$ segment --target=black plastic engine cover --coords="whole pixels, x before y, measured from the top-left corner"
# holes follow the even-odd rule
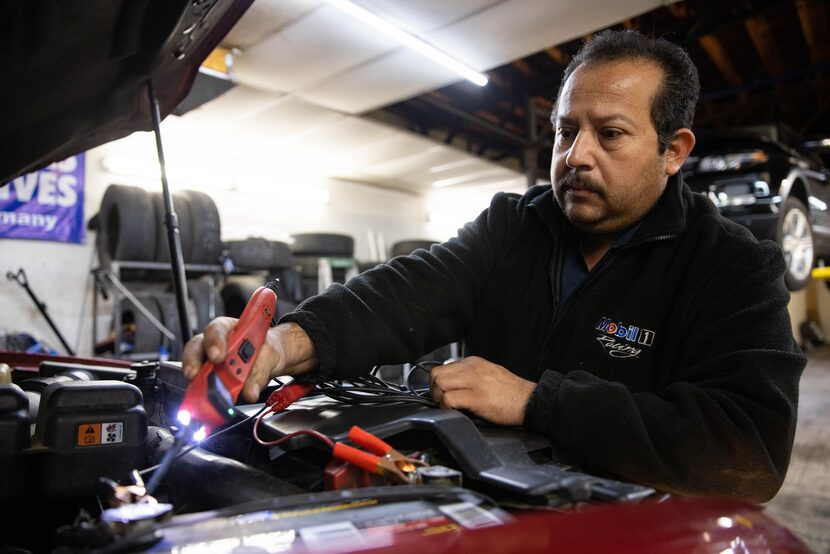
[[[142,467],[145,456],[145,441],[147,433],[147,421],[140,390],[133,385],[116,381],[54,383],[45,389],[41,399],[36,428],[36,439],[49,450],[43,457],[40,474],[43,491],[49,496],[62,497],[93,494],[100,477],[106,477],[116,481],[125,481],[132,469]]]
[[[0,385],[0,505],[4,505],[19,497],[22,492],[25,479],[25,466],[24,459],[20,454],[29,447],[30,439],[28,412],[29,401],[26,395],[17,385],[11,384]]]

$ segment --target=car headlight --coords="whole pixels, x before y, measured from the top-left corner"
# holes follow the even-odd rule
[[[735,207],[751,205],[755,204],[759,198],[770,197],[770,189],[767,181],[757,180],[753,182],[748,182],[726,183],[711,185],[708,192],[709,199],[718,207]]]
[[[769,158],[767,154],[762,150],[755,150],[751,151],[735,153],[723,155],[715,155],[705,156],[700,159],[696,170],[701,173],[706,172],[713,172],[737,170],[757,165],[766,162]]]

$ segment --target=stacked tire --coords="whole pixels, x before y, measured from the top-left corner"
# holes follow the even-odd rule
[[[99,213],[95,216],[96,244],[100,265],[109,269],[113,261],[169,262],[170,258],[164,199],[161,193],[150,193],[138,187],[119,185],[110,185],[105,192]],[[217,264],[222,250],[220,219],[216,205],[207,194],[196,191],[185,191],[171,195],[179,227],[183,261],[187,264]],[[120,276],[125,281],[140,280],[148,276],[146,270],[133,270]]]
[[[90,222],[90,228],[96,231],[96,249],[101,268],[111,269],[114,262],[155,262],[170,264],[170,252],[166,222],[167,218],[164,199],[161,193],[149,193],[142,188],[113,184],[105,191],[99,212]],[[168,284],[171,280],[171,270],[166,267],[162,269],[121,268],[116,276],[130,288],[143,291],[137,298],[147,312],[177,336],[172,342],[152,323],[145,313],[125,298],[119,301],[124,334],[133,341],[124,347],[117,345],[118,352],[130,351],[137,354],[154,354],[164,345],[173,359],[180,359],[182,344],[178,309],[175,297]],[[222,250],[220,218],[216,205],[207,194],[196,191],[183,191],[172,195],[173,207],[177,217],[183,264],[189,265],[215,265],[219,263]],[[221,297],[209,282],[196,279],[207,271],[188,269],[188,317],[194,332],[198,332],[214,317],[225,314]]]
[[[293,241],[291,248],[294,258],[294,265],[300,276],[300,284],[303,298],[307,298],[320,292],[320,259],[325,258],[332,262],[337,261],[342,263],[330,263],[332,271],[332,282],[339,283],[344,283],[349,269],[357,267],[354,257],[354,238],[348,235],[327,233],[303,233],[292,235]]]
[[[226,314],[231,317],[239,317],[256,289],[271,280],[277,280],[277,318],[293,310],[302,299],[299,276],[293,266],[293,257],[288,244],[259,237],[252,237],[241,240],[224,242],[224,252],[232,262],[234,269],[237,273],[248,273],[248,275],[235,275],[228,278],[221,292]]]

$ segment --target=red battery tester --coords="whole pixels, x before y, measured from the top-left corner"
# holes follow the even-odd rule
[[[187,389],[179,414],[180,422],[189,426],[193,420],[204,426],[206,434],[233,419],[235,414],[234,404],[252,368],[275,314],[277,300],[276,281],[270,281],[265,286],[258,288],[249,301],[240,317],[236,326],[229,332],[227,353],[224,361],[218,364],[206,361]]]

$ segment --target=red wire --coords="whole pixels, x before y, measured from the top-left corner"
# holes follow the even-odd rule
[[[253,430],[253,438],[261,445],[268,448],[278,446],[288,441],[297,436],[304,435],[308,435],[318,439],[326,443],[330,448],[334,449],[334,443],[330,438],[323,434],[313,430],[307,429],[302,430],[286,435],[279,439],[270,442],[264,441],[259,437],[257,431],[260,421],[267,415],[273,411],[271,410],[267,410],[256,418]]]

